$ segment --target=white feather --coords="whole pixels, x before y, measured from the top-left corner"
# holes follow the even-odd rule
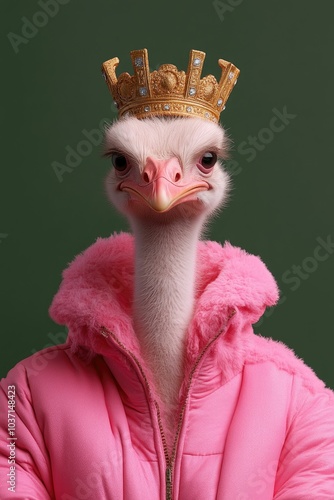
[[[188,326],[193,314],[196,284],[196,246],[206,221],[222,204],[226,197],[229,187],[229,178],[218,161],[209,179],[212,189],[197,193],[198,203],[186,203],[178,205],[168,212],[160,214],[147,210],[143,212],[131,208],[128,194],[117,190],[117,179],[112,168],[106,180],[106,188],[108,196],[115,206],[128,217],[135,236],[136,253],[135,270],[135,289],[133,301],[134,324],[139,340],[144,358],[149,365],[155,377],[155,382],[167,409],[166,413],[170,428],[172,428],[173,412],[178,400],[178,396],[183,374],[184,343]],[[199,157],[207,151],[215,151],[221,159],[226,157],[227,141],[224,131],[219,125],[198,118],[148,119],[124,118],[112,125],[106,132],[105,151],[120,151],[131,158],[132,168],[131,176],[139,181],[148,156],[163,159],[177,157],[182,168],[183,174],[194,180],[203,178],[204,174],[200,172],[196,165]]]

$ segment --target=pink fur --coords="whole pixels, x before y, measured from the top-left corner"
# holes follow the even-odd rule
[[[231,309],[238,311],[231,320],[228,330],[210,352],[210,359],[221,367],[223,379],[229,380],[239,371],[244,363],[256,363],[269,361],[291,374],[299,373],[308,387],[315,392],[315,378],[311,369],[295,357],[293,352],[281,343],[259,337],[253,335],[251,325],[259,319],[267,306],[273,306],[278,298],[278,290],[275,280],[259,258],[227,243],[223,247],[217,242],[198,242],[198,281],[194,317],[189,327],[186,345],[185,381],[197,357],[206,344],[223,326]],[[63,273],[63,282],[50,307],[50,315],[58,323],[69,326],[69,340],[74,352],[82,347],[107,356],[109,351],[100,330],[103,325],[113,332],[141,362],[145,367],[132,323],[132,303],[134,276],[134,238],[125,232],[106,239],[99,238],[97,242],[77,257]],[[319,387],[323,385],[319,380]]]

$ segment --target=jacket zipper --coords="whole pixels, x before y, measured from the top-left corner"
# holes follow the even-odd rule
[[[206,345],[198,356],[190,373],[184,401],[180,410],[176,432],[172,448],[171,455],[169,455],[166,437],[164,432],[159,404],[155,399],[153,400],[156,410],[159,429],[163,447],[164,455],[166,463],[165,479],[166,493],[166,500],[172,500],[173,471],[175,462],[177,447],[184,417],[185,410],[187,405],[193,378],[196,370],[200,362],[210,347],[220,336],[226,330],[229,320],[233,317],[237,310],[233,309],[228,316],[223,326],[218,332]],[[118,344],[122,351],[127,353],[136,365],[145,383],[148,394],[152,394],[150,386],[142,365],[136,356],[118,339],[116,335],[105,327],[102,325],[100,332],[107,339],[110,335],[117,344]]]

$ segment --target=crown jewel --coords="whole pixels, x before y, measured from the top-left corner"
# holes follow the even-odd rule
[[[190,51],[187,73],[179,70],[174,64],[162,64],[159,69],[150,73],[147,49],[131,51],[131,58],[134,71],[133,77],[128,73],[121,73],[117,79],[115,70],[120,60],[116,57],[103,63],[102,72],[119,112],[119,116],[132,115],[140,119],[152,116],[195,116],[212,121],[218,122],[220,114],[225,108],[226,103],[241,71],[231,63],[219,58],[218,63],[222,70],[221,77],[219,83],[213,75],[208,75],[201,79],[201,74],[206,53],[196,50]]]

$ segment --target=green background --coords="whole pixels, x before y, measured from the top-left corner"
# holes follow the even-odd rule
[[[219,13],[211,1],[94,1],[64,0],[55,17],[47,16],[46,25],[14,48],[7,33],[23,34],[24,18],[42,25],[46,18],[35,13],[43,11],[37,1],[2,0],[1,5],[1,139],[0,261],[1,265],[1,377],[18,361],[49,344],[65,339],[65,329],[53,323],[48,316],[48,307],[59,285],[62,271],[74,256],[94,242],[98,236],[107,237],[112,232],[127,229],[127,224],[110,206],[104,194],[103,180],[109,168],[108,161],[101,159],[101,145],[90,146],[90,151],[71,172],[64,173],[60,182],[51,166],[54,161],[65,164],[66,146],[76,149],[85,136],[83,130],[95,130],[103,120],[112,121],[116,116],[111,99],[100,73],[100,63],[114,56],[120,57],[120,71],[131,71],[129,50],[148,47],[151,69],[169,61],[186,70],[190,48],[207,52],[204,74],[212,73],[219,77],[218,57],[234,62],[241,70],[241,76],[221,120],[234,142],[232,157],[227,166],[233,174],[234,187],[229,205],[211,226],[210,238],[220,241],[228,240],[261,257],[277,279],[283,298],[282,303],[255,328],[256,332],[281,340],[294,349],[330,387],[334,387],[333,350],[333,286],[334,256],[332,248],[317,254],[318,239],[334,238],[333,219],[333,37],[333,0],[314,1],[232,0],[220,2]],[[280,132],[267,132],[275,109],[282,113],[284,106],[292,117]],[[257,137],[260,150],[248,154],[250,137]],[[304,267],[302,278],[295,278],[293,265]]]

